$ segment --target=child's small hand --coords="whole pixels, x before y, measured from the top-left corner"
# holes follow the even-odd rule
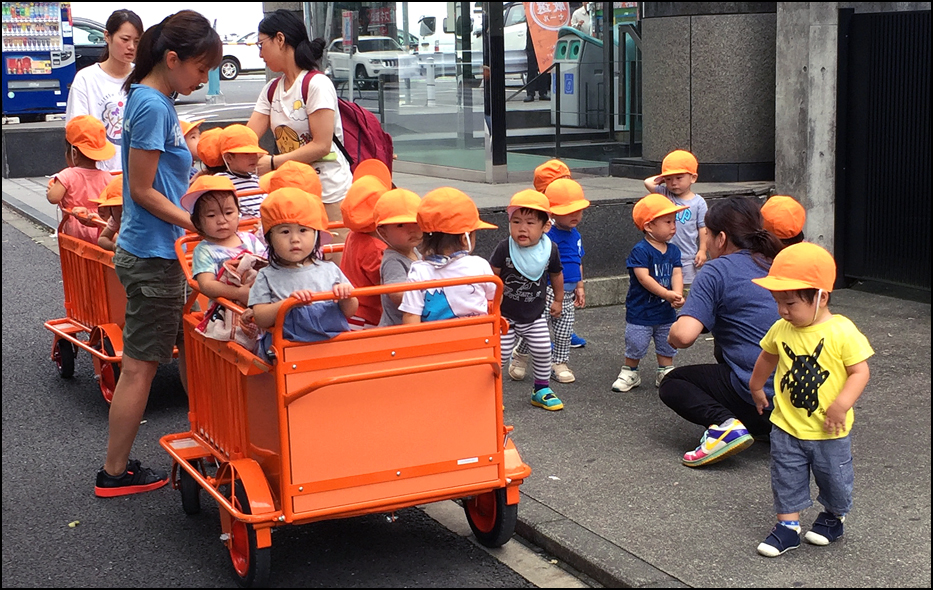
[[[244,285],[237,288],[237,295],[235,300],[242,305],[244,305],[249,301],[250,285]]]
[[[562,313],[562,302],[555,299],[550,306],[549,311],[550,315],[555,318],[561,317]]]
[[[763,411],[769,406],[769,402],[765,393],[761,388],[757,390],[751,390],[752,397],[759,415],[763,415]]]
[[[696,268],[699,269],[705,264],[707,260],[707,256],[705,252],[701,250],[697,252],[694,262]]]
[[[842,410],[837,404],[833,403],[829,407],[826,412],[826,417],[824,421],[824,429],[827,433],[838,436],[844,434],[846,430],[845,422],[846,420],[846,411]]]
[[[303,302],[307,302],[311,301],[314,294],[314,291],[307,289],[297,290],[291,293],[291,297],[293,297]]]
[[[254,320],[254,313],[252,309],[246,309],[240,317],[239,323],[239,327],[248,338],[255,339],[259,335],[260,329]]]
[[[334,285],[333,290],[334,295],[340,299],[345,299],[349,298],[353,288],[352,284],[348,283],[338,283]]]
[[[574,288],[574,303],[575,307],[581,308],[585,307],[585,288],[581,285]]]
[[[672,306],[674,309],[678,309],[682,308],[685,303],[685,298],[680,294],[676,294],[676,295],[673,301],[671,301]]]

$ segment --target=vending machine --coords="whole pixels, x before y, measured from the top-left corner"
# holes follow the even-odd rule
[[[70,2],[2,2],[2,109],[3,115],[19,115],[64,113],[69,89],[76,72]]]

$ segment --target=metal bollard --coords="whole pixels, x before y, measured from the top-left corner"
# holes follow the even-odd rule
[[[427,58],[426,81],[427,102],[427,106],[430,107],[436,106],[435,81],[435,69],[434,58],[430,57]]]

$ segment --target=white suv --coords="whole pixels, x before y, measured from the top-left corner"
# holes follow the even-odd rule
[[[361,36],[352,55],[344,51],[342,37],[332,42],[327,52],[328,65],[324,72],[335,81],[349,80],[351,69],[360,88],[378,88],[378,79],[381,74],[396,74],[402,77],[411,77],[418,73],[417,57],[411,55],[398,44],[396,40],[389,37],[369,36]]]

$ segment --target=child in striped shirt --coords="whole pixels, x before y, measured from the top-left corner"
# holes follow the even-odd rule
[[[220,149],[227,170],[216,175],[229,178],[233,183],[239,197],[241,216],[244,219],[260,217],[259,207],[266,195],[259,192],[260,186],[256,172],[259,156],[269,153],[259,147],[257,134],[243,124],[234,124],[223,129],[220,139]],[[242,195],[247,191],[257,193],[249,195]]]

